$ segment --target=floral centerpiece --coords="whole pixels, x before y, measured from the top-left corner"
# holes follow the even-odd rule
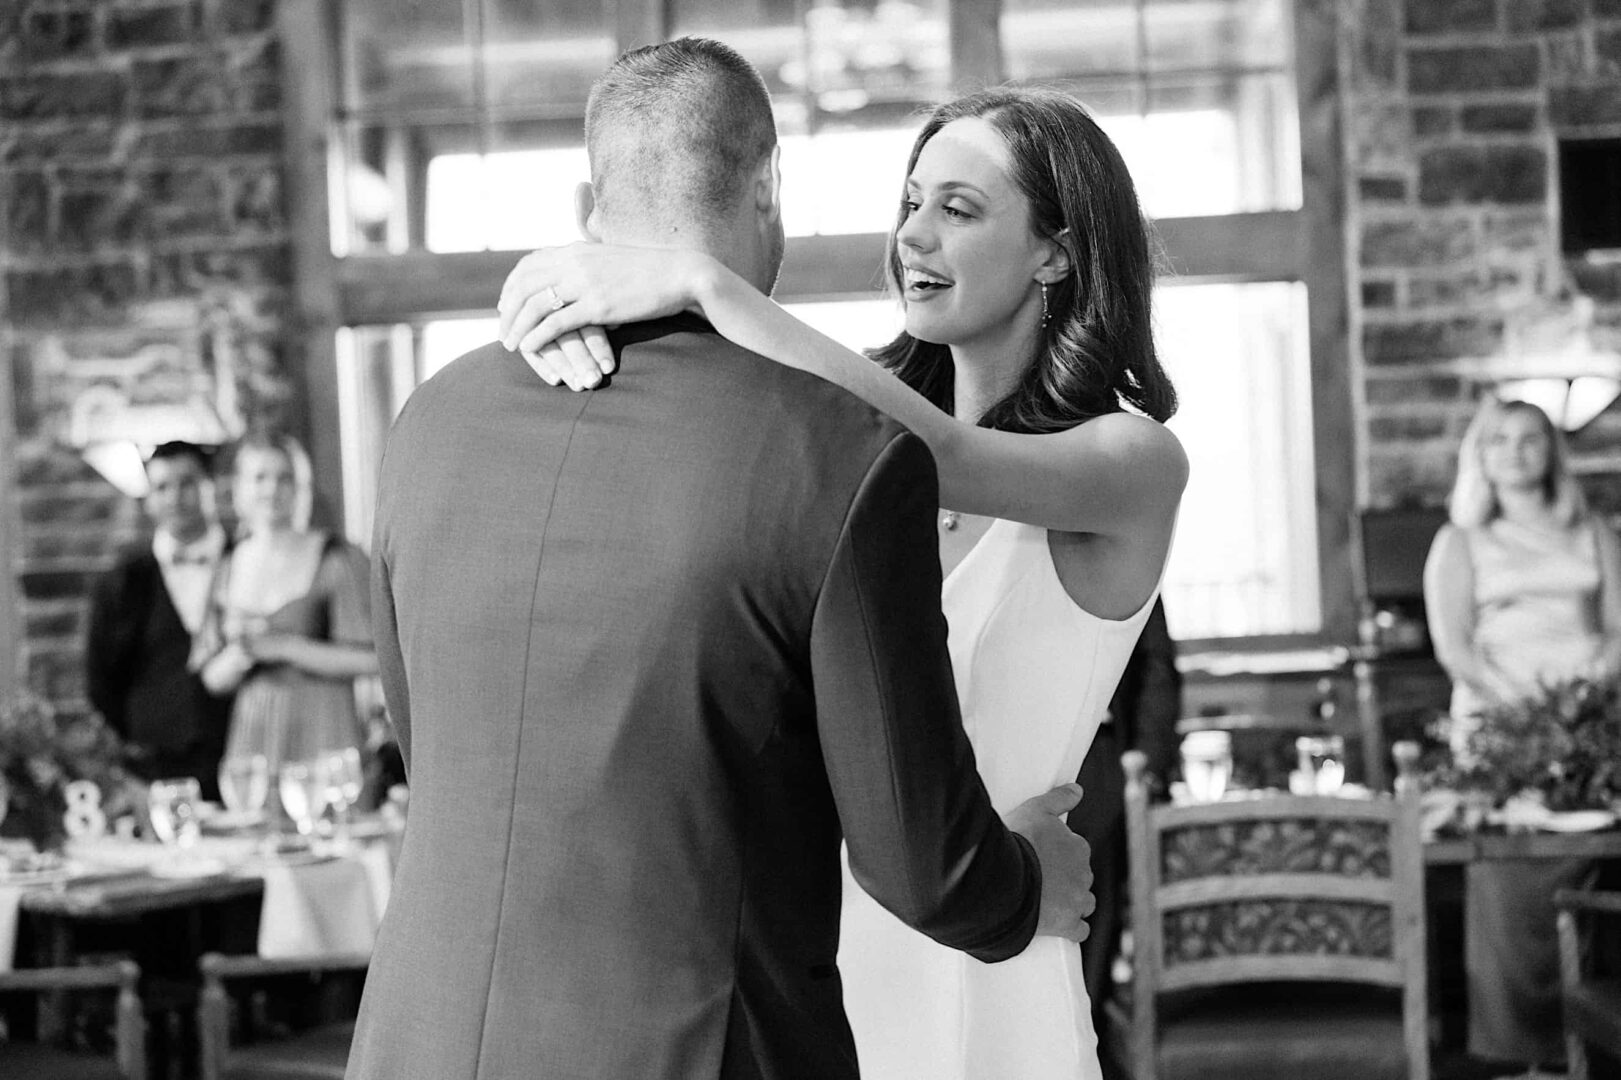
[[[102,808],[108,820],[141,810],[144,786],[125,769],[122,744],[114,731],[95,713],[65,713],[40,697],[25,692],[0,708],[0,797],[4,798],[0,835],[28,838],[41,850],[58,847],[65,837],[64,790],[68,783],[82,779],[96,783],[102,794]]]
[[[1483,710],[1474,729],[1468,732],[1445,780],[1458,790],[1487,794],[1495,806],[1530,794],[1552,811],[1609,809],[1621,799],[1621,682],[1580,678],[1542,686],[1540,694],[1523,700],[1497,703]]]

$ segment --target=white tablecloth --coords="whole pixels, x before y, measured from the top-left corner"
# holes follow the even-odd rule
[[[0,972],[9,971],[13,967],[17,924],[23,888],[12,886],[0,886]]]
[[[392,859],[386,839],[362,842],[312,858],[269,859],[255,856],[253,840],[204,837],[189,857],[235,874],[259,876],[265,882],[258,941],[258,954],[266,958],[369,952],[388,902],[392,878]],[[147,869],[162,861],[166,853],[150,844],[107,838],[94,842],[69,845],[68,858],[87,867],[104,870]],[[0,971],[10,970],[14,963],[19,906],[26,887],[0,884]]]
[[[381,845],[370,845],[338,858],[303,865],[269,864],[261,872],[265,886],[258,941],[258,954],[265,958],[370,952],[388,900],[392,873],[387,850]]]

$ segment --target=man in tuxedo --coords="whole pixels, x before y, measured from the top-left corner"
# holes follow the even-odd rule
[[[413,394],[392,431],[381,473],[374,545],[374,613],[382,677],[412,786],[411,814],[389,909],[376,946],[349,1064],[349,1080],[539,1076],[587,1080],[845,1080],[859,1075],[836,967],[842,838],[858,881],[910,926],[990,963],[1019,953],[1037,930],[1081,938],[1090,903],[1084,845],[1060,820],[1077,798],[1072,785],[1016,809],[1006,827],[990,807],[959,719],[941,615],[934,463],[920,440],[831,383],[754,357],[690,315],[625,326],[611,334],[619,365],[611,387],[585,396],[553,390],[496,343],[463,356]],[[783,253],[775,132],[767,92],[756,71],[723,44],[687,39],[626,53],[594,86],[586,118],[594,197],[581,200],[585,231],[602,239],[708,251],[768,290]]]
[[[187,666],[193,635],[201,625],[214,571],[226,546],[226,536],[215,518],[209,453],[192,443],[176,441],[157,446],[145,464],[150,489],[142,505],[154,528],[151,541],[122,553],[115,565],[94,583],[89,614],[86,655],[88,693],[94,706],[125,741],[132,770],[147,779],[190,776],[198,780],[205,798],[218,799],[217,770],[225,746],[231,698],[212,696]]]

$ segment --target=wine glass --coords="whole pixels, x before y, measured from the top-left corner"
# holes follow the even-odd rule
[[[296,826],[300,836],[307,837],[314,835],[316,825],[326,808],[328,783],[324,761],[317,759],[287,762],[282,765],[279,774],[279,793],[284,807]]]
[[[148,786],[148,809],[154,833],[165,846],[178,851],[183,851],[195,845],[200,835],[198,804],[200,797],[200,785],[194,777],[157,779]]]
[[[1229,782],[1232,767],[1231,738],[1229,732],[1209,730],[1190,732],[1183,740],[1181,746],[1182,773],[1190,797],[1196,802],[1213,802],[1221,799]]]
[[[1333,795],[1338,793],[1343,785],[1345,772],[1344,759],[1344,740],[1342,736],[1302,736],[1296,739],[1299,771],[1309,779],[1311,793],[1321,795]]]
[[[328,753],[322,758],[326,779],[326,801],[333,809],[339,832],[347,832],[349,810],[359,798],[363,784],[363,776],[360,752],[357,747],[349,747]]]
[[[222,800],[229,811],[241,820],[255,818],[261,813],[268,799],[270,777],[268,758],[261,753],[227,756],[222,762],[219,771],[219,783]]]

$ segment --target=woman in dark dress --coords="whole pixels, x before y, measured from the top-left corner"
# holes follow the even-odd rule
[[[237,691],[225,757],[264,754],[273,778],[283,762],[306,761],[364,744],[355,706],[354,680],[378,671],[371,630],[367,555],[341,537],[308,527],[311,487],[308,457],[293,439],[264,437],[245,440],[236,452],[232,493],[242,537],[219,566],[192,662],[213,692]]]

